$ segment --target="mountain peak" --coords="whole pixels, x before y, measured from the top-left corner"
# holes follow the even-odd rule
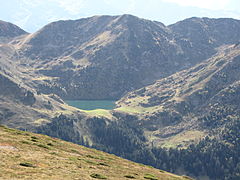
[[[146,21],[150,21],[151,20],[146,20],[142,18],[140,18],[136,16],[129,14],[125,14],[117,16],[119,17],[119,20],[127,21],[127,22],[142,21],[142,20]]]
[[[10,38],[18,36],[25,34],[26,34],[28,33],[19,27],[11,23],[0,20],[0,37],[5,37],[6,39],[6,37]]]
[[[122,14],[124,15],[120,15],[120,17],[125,18],[136,18],[140,19],[138,17],[130,14]]]

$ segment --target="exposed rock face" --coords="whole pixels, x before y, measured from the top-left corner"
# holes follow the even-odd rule
[[[21,44],[20,53],[33,60],[30,63],[37,68],[37,72],[56,78],[43,85],[38,86],[39,90],[48,93],[54,92],[64,98],[69,99],[117,99],[127,92],[151,83],[160,78],[165,77],[173,73],[191,66],[198,63],[216,53],[215,48],[223,44],[235,43],[240,36],[239,29],[240,23],[238,20],[226,19],[206,19],[194,18],[183,21],[167,27],[161,23],[142,19],[129,15],[121,16],[98,16],[72,21],[61,21],[52,23],[46,26],[37,32],[28,36]],[[224,37],[220,36],[224,33]]]
[[[4,75],[0,74],[0,85],[1,83],[0,90],[0,94],[1,96],[10,98],[10,97],[16,100],[20,100],[23,104],[30,105],[34,104],[36,100],[33,93],[30,91],[20,87],[20,86],[12,81],[6,77]]]

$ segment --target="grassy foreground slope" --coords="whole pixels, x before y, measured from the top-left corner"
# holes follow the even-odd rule
[[[135,163],[103,152],[81,146],[43,135],[35,134],[29,132],[21,131],[0,126],[0,179],[69,179],[80,179],[82,180],[95,179],[150,179],[154,180],[161,179],[171,180],[186,179],[189,177],[182,177],[174,175],[164,171],[152,168],[151,167]]]

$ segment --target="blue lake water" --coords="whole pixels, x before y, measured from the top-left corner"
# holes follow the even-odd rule
[[[115,101],[107,100],[66,100],[68,101],[64,101],[69,105],[80,109],[86,110],[103,109],[111,110],[115,108]]]

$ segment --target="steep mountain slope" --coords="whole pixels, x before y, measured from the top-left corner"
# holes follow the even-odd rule
[[[62,113],[70,113],[75,111],[72,109],[62,102],[62,101],[58,96],[54,95],[47,95],[39,94],[34,90],[28,87],[23,85],[9,77],[4,75],[0,71],[0,101],[1,99],[0,108],[0,123],[16,128],[32,130],[36,126],[49,122],[53,117]]]
[[[203,139],[198,143],[192,145],[185,149],[170,149],[168,150],[160,148],[153,148],[152,151],[156,158],[156,162],[151,164],[156,167],[177,173],[181,172],[192,176],[199,180],[206,179],[225,179],[238,180],[240,177],[240,173],[239,175],[240,168],[239,164],[240,160],[240,151],[239,153],[240,143],[239,136],[240,124],[239,117],[233,117],[226,122],[224,127],[215,131],[215,137],[211,136]]]
[[[40,73],[46,76],[50,77],[46,84],[38,84],[37,88],[44,93],[55,93],[66,99],[116,99],[121,97],[124,93],[151,83],[155,80],[165,77],[180,70],[187,68],[207,58],[216,53],[215,48],[223,44],[234,43],[239,39],[240,34],[238,30],[240,22],[238,20],[224,19],[220,20],[214,19],[189,19],[171,26],[167,27],[161,23],[142,19],[129,15],[124,15],[120,16],[98,16],[72,21],[61,21],[52,23],[46,26],[37,32],[26,37],[19,42],[14,42],[18,49],[23,59],[30,58],[28,63],[36,69],[35,72]],[[218,38],[221,33],[226,34],[226,38]],[[230,24],[229,28],[222,28],[226,24]],[[198,36],[192,36],[198,31]]]
[[[156,180],[160,179],[173,180],[189,179],[191,178],[177,176],[170,173],[128,161],[112,155],[63,141],[45,136],[17,130],[10,129],[0,126],[0,166],[1,164],[0,175],[0,179],[78,179],[82,179],[86,180],[91,179],[148,179]]]
[[[231,46],[224,47],[213,57],[188,70],[181,71],[173,75],[158,81],[154,84],[130,93],[124,97],[118,102],[119,110],[135,113],[142,118],[142,125],[145,129],[149,140],[152,144],[168,146],[185,145],[206,135],[214,129],[223,127],[225,124],[233,118],[239,117],[239,94],[238,89],[240,80],[239,77],[240,47],[236,45],[229,45]]]
[[[49,77],[36,73],[34,68],[32,64],[30,64],[28,58],[25,57],[23,58],[21,53],[17,51],[18,43],[25,39],[28,34],[19,32],[20,33],[16,33],[16,37],[11,34],[12,31],[17,31],[14,29],[21,29],[14,25],[9,25],[9,29],[4,29],[6,30],[4,37],[9,38],[7,37],[13,36],[7,41],[0,42],[0,124],[6,125],[10,127],[33,131],[37,128],[50,122],[55,118],[63,116],[70,118],[84,119],[88,115],[84,112],[72,107],[68,106],[61,98],[54,94],[44,94],[35,88],[37,85],[46,84],[51,77]],[[81,135],[88,134],[80,127],[81,131]],[[9,36],[6,33],[11,33]]]

